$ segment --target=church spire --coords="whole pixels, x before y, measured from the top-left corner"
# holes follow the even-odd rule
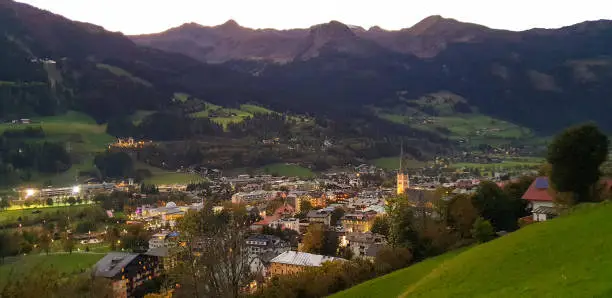
[[[401,141],[400,150],[400,154],[399,171],[402,172],[403,170],[402,164],[403,158],[403,140]]]

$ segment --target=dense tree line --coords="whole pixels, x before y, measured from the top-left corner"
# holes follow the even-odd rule
[[[0,138],[0,185],[11,185],[22,180],[29,180],[33,171],[58,174],[67,170],[72,166],[71,157],[62,145],[45,141],[41,142],[26,141],[21,139],[21,136],[29,136],[35,138],[41,137],[42,130],[34,129],[27,129],[23,130],[14,130],[6,131]],[[18,135],[20,138],[13,138]]]

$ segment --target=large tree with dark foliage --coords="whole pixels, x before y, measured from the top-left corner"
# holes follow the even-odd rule
[[[117,152],[110,151],[97,155],[94,160],[94,163],[100,171],[104,177],[119,178],[128,177],[133,171],[133,162],[130,156],[126,153],[121,151]]]
[[[510,197],[495,183],[490,181],[482,181],[472,199],[472,202],[478,211],[480,216],[491,222],[495,229],[499,231],[512,231],[518,229],[518,219],[525,215],[525,203],[523,199]]]
[[[592,193],[594,184],[599,180],[601,174],[600,169],[601,164],[606,160],[608,153],[608,137],[600,131],[598,127],[593,124],[586,124],[569,128],[555,137],[548,150],[547,160],[551,165],[551,173],[550,180],[555,190],[562,192],[569,192],[573,193],[573,199],[574,203],[578,203],[590,201],[593,197]]]

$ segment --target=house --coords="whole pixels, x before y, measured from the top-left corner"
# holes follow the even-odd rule
[[[278,255],[290,249],[290,245],[276,236],[270,235],[256,234],[248,237],[245,241],[249,255],[262,255],[265,253],[272,253]]]
[[[346,240],[347,246],[352,252],[355,257],[371,258],[375,258],[379,250],[386,244],[386,238],[382,235],[369,232],[363,233],[353,232],[346,235]]]
[[[272,259],[270,262],[269,272],[271,276],[294,274],[300,272],[309,267],[320,267],[324,262],[343,261],[345,259],[340,258],[293,251],[287,251]]]
[[[310,224],[311,223],[321,223],[328,227],[331,225],[331,212],[326,211],[322,210],[312,210],[307,213],[307,218]]]
[[[342,227],[348,232],[357,232],[362,233],[366,232],[370,230],[374,220],[375,216],[374,212],[369,213],[361,212],[357,212],[355,213],[349,213],[344,215],[340,220]]]
[[[280,227],[283,230],[293,230],[297,232],[300,232],[299,219],[295,218],[282,218],[275,221],[271,222],[267,225],[271,228],[276,229]]]
[[[146,280],[150,280],[161,275],[160,258],[156,256],[144,254],[117,252],[110,252],[94,265],[93,271],[93,275],[111,280],[112,286],[116,297],[123,297],[144,296],[144,287],[141,287]]]
[[[149,241],[149,249],[162,248],[160,247],[168,248],[176,246],[179,234],[176,232],[172,232],[164,231],[166,232],[155,233]]]
[[[537,177],[532,183],[521,198],[528,201],[528,207],[532,212],[533,221],[545,221],[554,218],[558,214],[556,210],[553,198],[549,191],[549,182],[548,177]]]
[[[272,191],[256,190],[258,191],[246,192],[241,192],[237,193],[232,196],[232,203],[236,204],[243,203],[249,204],[261,201],[273,199],[277,194],[277,192]]]

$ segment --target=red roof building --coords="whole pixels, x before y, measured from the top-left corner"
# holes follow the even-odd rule
[[[553,198],[550,194],[548,190],[549,188],[549,184],[548,177],[537,177],[532,183],[528,189],[522,197],[524,199],[528,201],[545,202],[552,202]]]

